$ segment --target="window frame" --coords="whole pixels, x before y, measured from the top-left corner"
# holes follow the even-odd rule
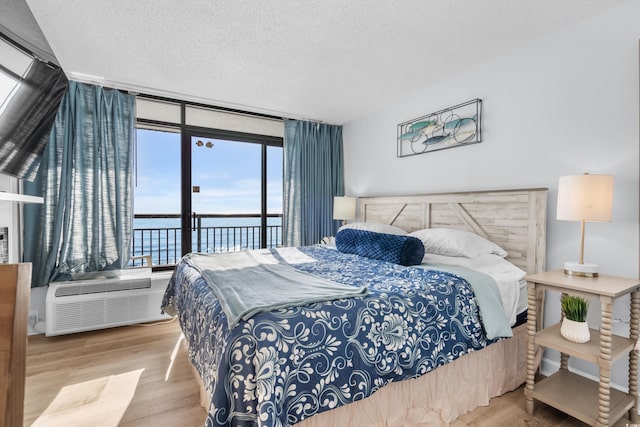
[[[191,252],[193,223],[191,191],[192,191],[192,146],[191,141],[194,136],[205,138],[261,144],[261,206],[260,210],[261,222],[261,246],[266,248],[267,236],[267,154],[269,146],[284,148],[284,137],[251,133],[210,127],[192,125],[186,124],[187,108],[196,107],[218,111],[274,120],[285,120],[280,117],[226,108],[150,95],[137,94],[140,98],[169,103],[180,107],[180,123],[136,117],[136,128],[169,128],[177,130],[180,134],[181,142],[180,152],[181,200],[180,224],[181,232],[181,256]],[[160,271],[174,269],[172,264],[152,266],[152,271]]]

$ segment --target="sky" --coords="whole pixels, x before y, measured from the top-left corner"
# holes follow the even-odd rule
[[[192,138],[192,185],[200,187],[200,193],[193,193],[192,203],[193,211],[200,214],[223,213],[260,213],[261,193],[260,182],[261,144],[236,142],[204,138]],[[136,164],[137,168],[134,184],[134,210],[135,214],[148,213],[180,213],[180,133],[175,133],[138,129],[137,136]],[[267,209],[269,213],[282,213],[282,147],[267,147]],[[198,141],[202,141],[202,146],[197,145]],[[213,146],[207,147],[209,141]]]

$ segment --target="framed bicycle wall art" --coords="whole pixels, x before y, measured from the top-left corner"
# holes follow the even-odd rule
[[[399,124],[398,126],[397,157],[404,157],[450,148],[473,144],[481,142],[481,123],[482,101],[478,98]]]

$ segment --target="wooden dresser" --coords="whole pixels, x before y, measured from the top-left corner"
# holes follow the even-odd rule
[[[0,264],[0,427],[23,427],[23,412],[26,362],[27,330],[31,275],[31,264],[26,262],[21,264]]]

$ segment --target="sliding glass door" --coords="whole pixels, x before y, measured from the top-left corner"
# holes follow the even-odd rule
[[[191,170],[192,189],[191,193],[192,217],[192,246],[194,251],[210,253],[235,251],[244,249],[260,247],[261,207],[261,165],[262,145],[253,143],[223,140],[196,136],[191,136],[192,161]]]
[[[136,111],[138,124],[136,166],[136,186],[134,192],[134,229],[131,255],[150,257],[154,267],[170,268],[186,253],[197,251],[209,253],[257,248],[275,247],[282,244],[283,136],[283,122],[279,117],[216,108],[203,105],[140,94],[136,100]],[[140,266],[143,261],[137,258],[131,265]]]
[[[197,130],[187,131],[183,138],[183,156],[189,155],[189,164],[183,161],[182,213],[183,247],[195,252],[212,253],[271,247],[282,245],[282,152],[281,141],[248,134]]]
[[[251,135],[235,134],[218,135],[214,132],[182,132],[178,129],[137,129],[136,168],[134,195],[134,218],[132,244],[132,266],[146,265],[148,256],[154,267],[174,265],[182,255],[189,252],[203,252],[208,253],[234,251],[278,246],[282,244],[282,179],[283,151],[280,141],[264,140]]]

